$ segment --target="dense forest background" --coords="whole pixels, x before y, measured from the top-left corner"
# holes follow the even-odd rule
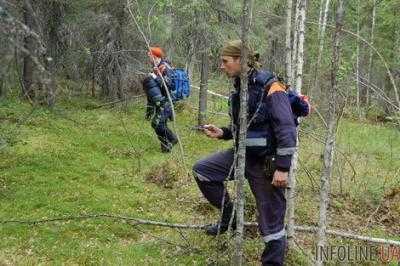
[[[224,41],[239,37],[241,1],[132,1],[130,9],[140,25],[139,29],[132,19],[125,1],[21,1],[3,1],[1,15],[2,20],[1,77],[0,94],[4,97],[18,93],[34,101],[45,102],[51,107],[63,93],[78,94],[89,94],[95,97],[107,98],[112,100],[123,99],[140,91],[140,76],[148,72],[146,53],[147,46],[139,30],[142,30],[151,43],[165,47],[169,58],[178,66],[187,68],[194,78],[199,77],[202,51],[207,48],[211,76],[218,75],[219,56],[218,52]],[[395,82],[399,82],[399,29],[400,19],[396,15],[399,8],[398,1],[347,1],[346,6],[345,29],[351,33],[344,32],[340,73],[340,93],[347,106],[359,106],[361,116],[370,115],[382,118],[391,116],[399,105],[388,71],[392,74]],[[285,1],[255,1],[250,36],[251,43],[260,54],[265,67],[285,77],[285,49],[286,5]],[[322,107],[326,94],[324,89],[329,83],[329,67],[331,60],[331,38],[334,26],[335,8],[331,7],[328,12],[325,44],[319,69],[315,69],[319,47],[319,22],[324,1],[308,1],[307,9],[304,73],[304,93],[312,96],[315,105]]]
[[[215,150],[216,145],[191,128],[196,125],[199,99],[198,86],[207,84],[209,91],[227,95],[231,85],[219,70],[219,51],[225,41],[240,38],[242,1],[232,0],[117,0],[20,0],[0,0],[0,199],[2,203],[1,220],[8,222],[1,226],[0,264],[30,264],[62,262],[69,264],[180,264],[217,265],[228,263],[233,253],[229,236],[212,241],[197,231],[184,232],[178,229],[153,228],[128,222],[112,223],[116,218],[81,220],[80,216],[96,213],[110,213],[159,221],[200,224],[213,220],[218,215],[202,199],[188,170],[194,161]],[[337,82],[336,106],[336,156],[333,160],[328,220],[331,227],[369,236],[400,240],[400,166],[399,99],[400,68],[400,0],[349,0],[344,3],[344,23],[340,38],[340,55],[338,72],[334,75]],[[306,3],[301,91],[310,97],[314,110],[311,116],[303,120],[300,130],[300,147],[295,210],[296,224],[318,226],[320,178],[323,171],[323,153],[331,100],[332,73],[336,10],[339,1],[299,0],[292,3],[292,40],[298,29],[295,15],[297,3]],[[184,155],[178,148],[171,156],[159,154],[156,138],[144,117],[145,105],[141,81],[150,70],[145,38],[152,44],[164,47],[173,65],[187,69],[193,86],[191,98],[176,105],[177,119],[174,129],[182,138]],[[248,40],[259,54],[264,67],[275,72],[294,85],[296,73],[288,73],[286,63],[287,2],[275,0],[254,0]],[[296,235],[296,246],[289,256],[289,265],[309,265],[313,260],[313,247],[315,240],[310,232]],[[228,122],[226,100],[214,95],[208,96],[206,121],[224,124]],[[248,230],[245,247],[246,262],[256,265],[261,248],[254,231]],[[246,220],[255,221],[255,208],[251,193],[246,191]],[[53,217],[72,217],[68,221],[40,226],[34,220]],[[357,243],[334,237],[330,243]],[[327,6],[326,31],[322,31],[325,6]],[[289,49],[293,52],[297,43],[292,41]],[[291,62],[293,69],[300,62],[296,59]],[[225,143],[218,148],[230,146]]]

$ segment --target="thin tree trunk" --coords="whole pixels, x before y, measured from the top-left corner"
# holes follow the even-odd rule
[[[207,113],[207,101],[208,79],[208,68],[209,64],[208,59],[208,48],[207,29],[207,25],[205,19],[205,17],[203,17],[203,31],[202,42],[201,65],[201,79],[200,83],[199,102],[198,125],[204,125],[206,121]]]
[[[288,249],[292,249],[295,245],[295,212],[296,200],[295,202],[296,196],[296,176],[298,165],[298,152],[296,151],[293,155],[288,180],[288,186],[289,188],[286,193],[287,203],[286,218],[287,216],[287,229]],[[298,131],[296,138],[298,143],[299,139],[298,138]]]
[[[321,93],[320,92],[322,91],[318,89],[319,87],[319,70],[321,63],[324,44],[325,35],[326,27],[328,16],[330,0],[326,0],[324,10],[320,19],[320,23],[321,23],[319,26],[320,30],[318,33],[319,43],[319,47],[317,59],[317,62],[315,66],[314,75],[314,85],[311,89],[308,96],[313,97],[315,92]]]
[[[326,0],[321,0],[320,3],[319,17],[318,24],[318,40],[320,37],[321,29],[323,17],[323,12],[324,8],[323,10],[324,2],[325,4]]]
[[[2,98],[4,93],[3,90],[4,86],[5,87],[4,83],[5,85],[5,74],[4,74],[0,72],[0,99]]]
[[[270,56],[269,65],[270,67],[268,68],[274,72],[279,73],[282,71],[283,70],[279,68],[277,68],[281,66],[281,64],[277,64],[277,59],[278,39],[277,41],[276,37],[272,37],[270,48],[270,53],[269,51]]]
[[[343,25],[344,9],[343,4],[343,0],[339,0],[338,3],[336,18],[336,25],[333,43],[334,43],[332,59],[331,82],[331,86],[329,92],[328,128],[324,152],[324,164],[321,178],[320,199],[319,222],[319,226],[317,236],[317,245],[320,251],[326,244],[326,231],[328,222],[327,217],[327,211],[329,203],[330,184],[330,180],[332,173],[336,138],[335,134],[337,126],[336,108],[337,88],[337,75],[339,67],[340,51],[340,36]],[[316,261],[316,265],[323,265],[321,258]]]
[[[360,57],[360,45],[358,37],[356,40],[356,48],[357,46],[356,55],[356,101],[357,111],[359,118],[360,119],[361,119],[360,100],[360,67],[359,63]],[[360,13],[359,0],[357,2],[357,34],[359,37],[360,33],[360,28],[359,15]]]
[[[293,6],[292,4],[292,0],[287,0],[286,34],[286,74],[289,84],[293,84],[292,70],[291,41],[291,15]],[[294,197],[291,196],[291,191],[287,191],[287,215],[286,213],[287,220],[287,228],[288,248],[291,249],[294,243],[294,212],[295,204]],[[294,168],[292,163],[291,173],[290,171],[289,176],[289,187],[292,188],[296,182],[294,174],[292,172]]]
[[[107,9],[111,16],[112,23],[107,26],[103,47],[101,50],[101,54],[95,55],[99,60],[99,64],[101,65],[99,73],[99,84],[101,88],[101,96],[114,100],[124,100],[125,96],[123,88],[123,75],[126,69],[126,58],[120,53],[116,53],[116,51],[121,51],[123,47],[124,32],[123,29],[127,22],[125,10],[126,6],[123,2],[115,1],[115,3],[110,3]]]
[[[396,61],[399,62],[400,62],[400,22],[399,22],[397,27],[396,28],[396,40],[394,44],[394,49],[396,57]],[[400,79],[400,67],[398,70],[397,76],[397,81],[399,81]],[[396,80],[394,80],[394,84],[396,81]],[[400,103],[399,106],[400,108]]]
[[[122,0],[118,5],[115,12],[115,16],[117,20],[115,32],[116,32],[115,49],[116,51],[120,51],[124,49],[124,45],[123,40],[124,36],[124,32],[123,28],[127,23],[127,18],[125,10],[126,6]],[[118,99],[123,100],[128,96],[125,94],[123,80],[124,71],[126,66],[126,62],[124,57],[121,53],[117,53],[117,60],[115,72],[116,88],[114,89],[116,96],[114,99]]]
[[[298,42],[298,47],[296,65],[297,65],[296,70],[296,89],[300,91],[302,90],[302,77],[303,73],[304,51],[304,46],[305,30],[306,12],[306,8],[307,0],[300,0],[300,7],[299,11],[300,11],[299,21]]]
[[[288,247],[291,248],[294,246],[294,238],[295,230],[294,232],[295,216],[295,205],[296,183],[296,175],[298,160],[298,152],[296,151],[292,158],[291,168],[289,174],[289,189],[287,193],[287,227]],[[298,43],[298,50],[296,62],[296,74],[297,72],[296,81],[296,90],[300,95],[302,87],[302,74],[304,58],[303,59],[304,53],[305,28],[306,12],[306,0],[301,0],[299,12],[300,15],[299,20],[299,25],[297,34],[299,38]],[[297,144],[298,142],[298,135],[297,137]]]
[[[23,60],[22,89],[22,93],[23,97],[29,100],[33,100],[35,96],[35,92],[32,87],[33,83],[33,79],[35,66],[31,56],[36,56],[36,47],[34,38],[30,34],[24,38],[24,48],[32,55],[24,54]],[[33,30],[36,28],[36,24],[33,15],[32,5],[30,0],[25,0],[23,3],[23,16],[25,25],[31,30]]]
[[[47,25],[48,31],[48,42],[46,56],[46,64],[45,64],[50,76],[50,81],[45,88],[47,89],[46,96],[46,101],[48,106],[51,107],[55,104],[55,93],[57,85],[56,83],[57,67],[59,59],[60,50],[59,45],[60,42],[58,36],[58,32],[62,22],[63,12],[63,8],[61,3],[55,2],[47,2],[48,7],[49,5],[50,12],[48,16],[48,21]]]
[[[286,15],[286,43],[285,41],[286,57],[285,65],[286,71],[286,80],[287,80],[289,84],[293,84],[292,73],[292,66],[291,45],[291,29],[292,9],[292,0],[287,0]]]
[[[244,195],[245,165],[246,147],[245,145],[247,129],[247,72],[248,52],[246,48],[247,47],[248,35],[250,28],[252,13],[252,0],[243,0],[243,5],[241,27],[241,37],[242,43],[241,52],[241,73],[240,96],[239,131],[237,158],[237,166],[235,169],[234,177],[237,182],[237,197],[236,201],[237,227],[235,239],[235,253],[233,261],[233,265],[242,265],[243,255],[243,238],[244,216]]]
[[[95,87],[96,83],[96,68],[95,59],[95,55],[92,55],[92,59],[91,74],[91,97],[93,97],[93,99],[96,95],[95,91],[96,91]]]
[[[188,54],[186,58],[185,67],[188,73],[189,77],[189,79],[193,79],[193,73],[196,57],[196,51],[198,47],[196,42],[197,40],[196,39],[197,31],[196,31],[192,33],[190,37],[190,42],[189,49],[187,53]],[[198,11],[195,11],[195,24],[199,23],[199,21],[197,18],[198,14]]]
[[[189,79],[193,79],[193,72],[195,60],[196,55],[195,50],[196,50],[195,45],[196,45],[195,42],[194,37],[192,37],[190,43],[191,41],[190,49],[188,53],[189,54],[186,61],[186,69],[188,73],[189,77]]]
[[[370,39],[370,43],[373,47],[374,43],[374,34],[376,18],[376,0],[373,0],[372,18],[371,31]],[[373,52],[371,48],[369,51],[369,62],[368,67],[367,78],[368,84],[371,84],[371,76],[373,57]],[[365,90],[366,95],[365,96],[366,99],[365,104],[366,102],[366,107],[368,107],[370,103],[370,91],[367,86],[366,92]]]
[[[297,65],[297,52],[298,42],[298,38],[299,16],[300,12],[299,7],[300,9],[300,4],[302,0],[296,0],[295,5],[295,12],[293,33],[292,48],[292,64]],[[292,68],[292,75],[293,83],[295,83],[296,79],[296,68]]]
[[[397,27],[396,28],[396,41],[394,47],[397,62],[400,62],[400,22],[399,22]],[[400,74],[396,76],[398,76],[399,79]]]
[[[167,8],[167,17],[166,15],[167,22],[166,24],[168,39],[166,46],[168,53],[169,59],[173,62],[174,62],[175,50],[176,41],[175,40],[175,35],[177,31],[176,26],[176,22],[173,5]]]

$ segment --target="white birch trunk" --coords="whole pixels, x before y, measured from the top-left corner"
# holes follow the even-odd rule
[[[373,4],[372,17],[371,29],[370,42],[371,46],[374,46],[374,35],[376,16],[376,0],[373,0]],[[369,62],[368,67],[367,78],[368,84],[371,84],[371,73],[372,69],[373,53],[372,49],[370,49],[369,56]],[[370,106],[369,105],[370,97],[369,89],[368,86],[365,92],[367,94],[365,95],[366,99],[366,107]]]
[[[328,130],[327,133],[324,154],[324,163],[321,177],[320,200],[319,223],[317,235],[317,246],[319,250],[326,245],[327,215],[327,211],[329,203],[330,183],[332,172],[335,148],[335,134],[337,126],[336,121],[337,121],[336,112],[337,84],[337,75],[339,67],[340,49],[340,35],[343,25],[343,14],[344,16],[343,0],[339,0],[336,17],[336,26],[333,43],[334,43],[332,59],[331,84],[329,91]],[[316,265],[323,265],[323,262],[319,256],[317,257],[320,258],[316,261]]]
[[[246,50],[248,35],[250,28],[252,13],[251,15],[252,7],[252,0],[243,0],[242,22],[241,20],[242,27],[241,36],[242,44],[241,51],[241,69],[240,100],[239,127],[239,135],[237,157],[237,165],[235,169],[234,177],[236,181],[236,193],[237,197],[236,202],[237,226],[235,240],[235,253],[233,261],[233,265],[242,265],[243,255],[243,239],[244,217],[244,204],[245,206],[244,197],[245,163],[246,149],[245,142],[246,140],[247,126],[247,73],[248,51]]]
[[[300,0],[300,6],[299,13],[300,11],[299,21],[298,42],[298,49],[297,54],[298,52],[296,63],[297,67],[296,68],[296,89],[300,92],[301,92],[302,86],[303,66],[304,60],[304,48],[305,30],[306,12],[306,8],[307,0]]]
[[[295,4],[296,8],[294,20],[294,24],[292,46],[292,63],[293,65],[297,65],[297,56],[298,38],[298,32],[299,16],[300,12],[299,7],[300,9],[300,4],[302,0],[296,0]],[[295,83],[296,79],[296,68],[292,68],[292,74],[293,84]]]
[[[298,164],[298,152],[296,151],[293,155],[291,163],[291,166],[288,179],[288,189],[286,193],[287,205],[286,215],[287,223],[287,229],[288,249],[292,249],[295,245],[294,238],[295,240],[295,212],[296,200],[295,202],[296,196],[296,176]],[[296,138],[298,143],[299,139],[298,138],[298,131]]]
[[[358,37],[356,40],[356,48],[357,46],[356,55],[356,101],[357,111],[359,118],[360,119],[361,119],[360,100],[360,82],[359,77],[360,79],[360,73],[359,71],[360,67],[359,63],[360,55],[360,45]],[[357,2],[357,36],[361,35],[360,34],[360,28],[359,15],[360,13],[359,0]]]
[[[208,79],[208,68],[209,64],[208,59],[208,49],[207,30],[207,26],[205,20],[205,14],[202,15],[204,15],[203,19],[202,40],[201,63],[201,74],[200,81],[199,102],[198,125],[204,125],[206,121],[207,113],[207,101]]]
[[[288,178],[289,188],[287,192],[287,209],[286,213],[287,221],[287,227],[288,249],[292,248],[294,245],[294,238],[295,232],[294,228],[295,224],[295,205],[296,183],[296,176],[298,161],[298,152],[296,151],[292,158],[291,167]],[[302,82],[302,74],[304,58],[303,57],[305,31],[306,7],[306,0],[301,0],[300,6],[299,13],[300,14],[299,21],[298,33],[296,34],[299,38],[298,39],[298,50],[296,62],[296,74],[297,72],[296,81],[296,91],[301,94]],[[298,135],[297,137],[297,144],[298,142]]]
[[[292,66],[291,45],[291,29],[292,9],[292,0],[287,0],[286,19],[286,47],[285,45],[286,53],[286,59],[285,63],[286,75],[286,80],[287,80],[289,84],[293,84],[292,73]]]
[[[326,0],[321,0],[320,3],[320,10],[319,14],[318,27],[318,40],[320,37],[322,23],[323,11],[323,7]]]
[[[319,43],[319,47],[318,51],[317,62],[315,66],[314,75],[314,84],[310,91],[309,96],[309,97],[313,97],[313,95],[317,90],[320,94],[321,90],[318,89],[319,85],[319,69],[321,64],[322,54],[324,46],[325,35],[326,27],[328,16],[330,0],[326,0],[324,10],[320,19],[320,27],[319,25],[320,30],[318,33]]]

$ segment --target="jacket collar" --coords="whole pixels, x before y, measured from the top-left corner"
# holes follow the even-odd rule
[[[250,68],[247,73],[248,83],[248,84],[253,83],[252,81],[254,78],[257,72],[257,70],[253,68]],[[240,76],[236,76],[238,77],[235,77],[233,82],[236,93],[240,91],[240,85],[241,79],[240,81]]]

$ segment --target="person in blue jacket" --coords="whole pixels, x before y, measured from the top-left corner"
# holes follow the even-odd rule
[[[258,212],[258,225],[260,233],[265,243],[265,248],[262,254],[261,259],[263,265],[283,265],[286,243],[284,220],[286,208],[285,189],[287,185],[292,156],[296,150],[296,127],[289,100],[284,87],[271,72],[259,70],[258,57],[250,50],[247,73],[248,95],[248,102],[246,107],[248,111],[248,121],[246,145],[246,154],[245,175],[255,198]],[[222,214],[220,221],[206,229],[206,233],[214,236],[227,231],[230,223],[235,230],[234,206],[224,185],[224,181],[233,178],[234,158],[238,140],[240,101],[240,80],[241,66],[240,62],[241,48],[241,40],[235,40],[227,43],[221,50],[221,69],[227,76],[233,80],[234,89],[230,96],[230,112],[231,122],[228,127],[220,127],[210,124],[204,126],[203,131],[208,137],[225,140],[234,139],[233,148],[224,151],[218,152],[198,161],[193,167],[194,176],[200,190],[204,196],[212,205],[221,210]]]
[[[167,121],[173,119],[172,114],[172,106],[171,106],[167,96],[167,90],[170,90],[171,82],[171,74],[172,68],[169,63],[165,58],[165,54],[162,48],[158,47],[150,47],[148,54],[150,62],[153,67],[153,72],[151,73],[143,80],[142,85],[147,97],[147,103],[146,118],[150,120],[151,118],[151,124],[161,144],[161,152],[170,152],[172,148],[178,141],[177,137],[168,126]]]

